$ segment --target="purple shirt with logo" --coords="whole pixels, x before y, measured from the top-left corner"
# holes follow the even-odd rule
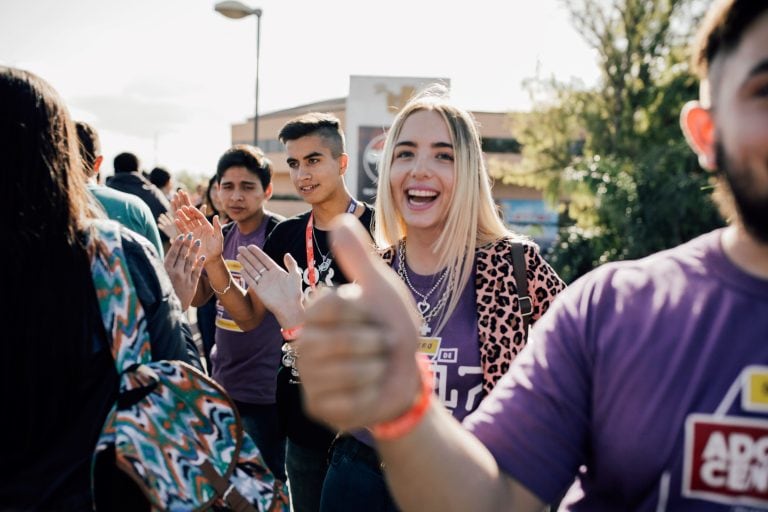
[[[579,475],[562,504],[576,510],[724,510],[768,507],[768,281],[746,274],[727,259],[720,245],[721,229],[676,248],[638,261],[607,264],[574,283],[560,295],[531,332],[530,343],[479,409],[463,422],[491,451],[502,469],[546,502],[557,499]]]
[[[268,312],[260,325],[252,330],[244,332],[238,328],[221,304],[217,302],[215,345],[211,353],[213,369],[212,375],[236,401],[254,404],[274,404],[277,374],[280,364],[282,338],[279,325],[274,316]],[[241,275],[241,265],[236,259],[238,247],[253,244],[263,248],[267,223],[266,216],[259,228],[248,235],[242,234],[235,224],[224,237],[223,258],[235,281],[246,289],[244,280]]]
[[[482,370],[480,359],[476,304],[475,275],[473,271],[462,293],[456,308],[440,333],[435,334],[439,341],[434,340],[427,353],[435,376],[435,393],[443,405],[447,407],[456,419],[460,421],[479,406],[482,396]],[[409,280],[416,290],[423,294],[427,294],[433,286],[438,276],[421,276],[409,270]],[[354,433],[357,439],[371,446],[375,445],[373,439],[368,431]],[[442,286],[427,298],[432,305],[436,304],[443,290]],[[398,270],[399,261],[394,261],[394,269]],[[433,329],[437,322],[430,322]],[[414,294],[415,301],[421,299]]]
[[[435,377],[435,392],[440,400],[451,412],[456,419],[461,420],[478,407],[482,396],[482,379],[477,322],[475,279],[475,273],[473,270],[462,293],[456,308],[441,331],[434,336],[437,340],[423,348],[422,352],[428,354]],[[420,294],[427,294],[432,288],[438,276],[421,276],[408,269],[409,281]],[[444,291],[442,285],[427,299],[430,304],[435,305]],[[432,330],[437,326],[437,320],[430,323]],[[394,269],[398,269],[399,261],[395,260]],[[412,292],[416,301],[422,300]],[[433,336],[431,332],[427,337]]]

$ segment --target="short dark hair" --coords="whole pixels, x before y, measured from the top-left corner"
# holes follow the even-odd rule
[[[700,79],[706,79],[713,62],[719,55],[731,52],[738,46],[744,33],[751,25],[764,11],[768,11],[768,3],[764,0],[716,0],[713,6],[707,14],[702,24],[695,41],[693,49],[693,65]]]
[[[322,138],[327,144],[331,151],[333,158],[337,158],[342,154],[346,152],[345,145],[345,138],[341,127],[340,120],[335,116],[329,113],[311,112],[297,117],[287,122],[282,128],[278,136],[280,141],[284,144],[288,141],[295,140],[308,135],[316,135]]]
[[[155,167],[149,174],[148,180],[159,188],[165,187],[171,179],[171,175],[169,171],[162,167]]]
[[[137,156],[131,153],[125,152],[117,155],[113,161],[114,173],[124,173],[139,172],[139,160]]]
[[[75,124],[79,142],[79,149],[81,158],[86,176],[91,177],[95,175],[95,161],[101,154],[101,149],[99,136],[93,127],[87,123],[82,121],[77,121]]]
[[[265,190],[271,182],[273,171],[271,162],[264,154],[260,148],[254,146],[242,144],[231,147],[220,158],[218,162],[216,176],[219,183],[227,170],[233,167],[240,166],[244,167],[258,176],[262,186]]]

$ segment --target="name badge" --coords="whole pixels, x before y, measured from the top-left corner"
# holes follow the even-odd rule
[[[742,389],[742,409],[753,412],[768,412],[768,366],[755,366],[746,367],[743,374]]]
[[[437,354],[440,347],[441,341],[441,337],[425,337],[421,336],[423,337],[419,337],[418,346],[418,352],[428,355],[432,359]]]

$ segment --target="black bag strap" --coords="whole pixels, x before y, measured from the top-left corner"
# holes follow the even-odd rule
[[[523,319],[525,341],[527,341],[528,329],[532,312],[532,303],[528,289],[526,264],[525,260],[523,243],[518,242],[512,242],[512,249],[513,271],[516,283],[517,293]]]

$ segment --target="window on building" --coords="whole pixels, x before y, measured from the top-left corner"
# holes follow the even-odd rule
[[[487,153],[511,153],[520,154],[522,146],[516,138],[500,138],[484,137],[482,140],[482,150]]]

